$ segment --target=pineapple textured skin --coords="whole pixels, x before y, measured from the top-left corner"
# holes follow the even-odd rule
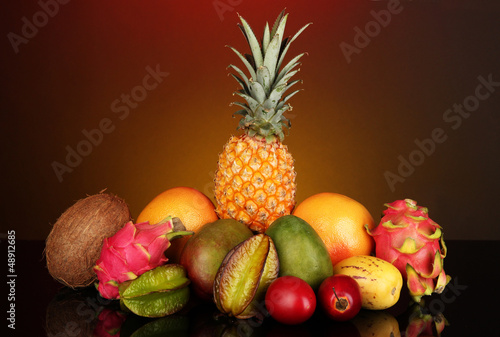
[[[288,16],[283,9],[272,26],[266,23],[263,36],[259,41],[247,21],[240,16],[241,24],[238,25],[248,44],[251,54],[241,53],[232,47],[228,46],[238,57],[246,68],[246,73],[236,65],[230,64],[229,68],[233,70],[230,74],[242,88],[233,93],[245,102],[236,101],[231,104],[241,108],[233,114],[241,116],[238,127],[244,134],[230,138],[219,157],[218,166],[214,179],[215,185],[216,212],[220,218],[231,218],[242,222],[255,232],[262,233],[277,218],[291,213],[295,205],[296,190],[294,164],[292,157],[282,142],[291,125],[290,121],[285,114],[293,108],[288,102],[291,97],[298,93],[300,89],[289,93],[289,89],[302,80],[291,80],[299,70],[300,60],[306,53],[302,53],[285,62],[285,56],[291,44],[310,24],[305,25],[291,37],[285,37],[284,32]]]
[[[278,141],[268,142],[264,139],[245,135],[232,136],[226,144],[219,156],[218,167],[215,177],[216,212],[220,218],[232,218],[246,224],[252,231],[260,233],[264,232],[271,223],[279,217],[290,214],[295,205],[296,184],[295,180],[294,161],[286,146]]]

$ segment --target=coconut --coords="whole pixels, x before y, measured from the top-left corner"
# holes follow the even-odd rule
[[[46,242],[45,253],[48,270],[52,277],[67,286],[73,288],[90,286],[97,278],[93,267],[99,258],[104,239],[112,236],[131,219],[129,208],[123,199],[107,193],[100,193],[85,198],[78,201],[64,212],[57,220],[47,238]]]

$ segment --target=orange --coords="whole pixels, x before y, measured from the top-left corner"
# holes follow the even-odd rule
[[[163,192],[158,195],[146,205],[139,215],[136,222],[139,223],[148,221],[152,224],[158,223],[169,216],[178,217],[182,222],[187,230],[197,232],[204,224],[216,221],[218,219],[213,202],[203,193],[193,188],[187,187],[174,187]],[[172,240],[172,244],[167,250],[165,254],[170,262],[178,262],[182,249],[190,236],[184,237]]]
[[[366,208],[360,203],[342,194],[325,192],[310,196],[298,205],[293,212],[294,215],[300,217],[312,226],[322,239],[328,250],[333,265],[348,257],[359,255],[369,255],[372,251],[374,247],[374,241],[365,230],[364,225],[366,224],[371,228],[375,227],[373,218]]]

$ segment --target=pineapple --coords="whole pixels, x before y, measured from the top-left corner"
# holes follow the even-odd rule
[[[235,65],[229,65],[237,74],[231,73],[242,89],[233,93],[243,98],[246,102],[233,102],[242,109],[234,113],[242,116],[238,128],[243,130],[243,134],[231,137],[219,155],[218,166],[214,179],[215,187],[216,211],[220,218],[231,218],[242,222],[255,232],[262,233],[277,218],[290,213],[295,205],[296,184],[295,180],[294,161],[286,146],[282,144],[284,137],[283,129],[289,129],[291,123],[283,114],[293,108],[287,102],[299,89],[284,96],[286,91],[301,80],[289,81],[298,71],[299,60],[305,53],[296,56],[283,66],[283,61],[291,43],[302,33],[309,24],[305,25],[292,38],[283,38],[288,15],[283,10],[276,20],[272,28],[266,23],[262,40],[260,44],[247,22],[241,17],[239,27],[243,33],[250,47],[251,55],[243,55],[232,47],[229,47],[239,58],[248,70],[249,77]]]

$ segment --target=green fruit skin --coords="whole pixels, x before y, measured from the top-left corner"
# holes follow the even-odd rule
[[[240,243],[253,236],[253,232],[245,225],[233,219],[221,219],[205,225],[188,240],[181,254],[180,263],[186,268],[188,276],[191,282],[191,286],[195,293],[201,298],[207,300],[212,300],[213,296],[213,283],[218,270],[226,254],[233,248]]]
[[[269,227],[266,232],[272,239],[276,247],[280,264],[280,271],[279,276],[285,276],[289,275],[299,277],[308,283],[316,292],[322,281],[333,274],[333,268],[329,254],[323,241],[314,229],[305,220],[293,215],[286,215],[275,220]]]

